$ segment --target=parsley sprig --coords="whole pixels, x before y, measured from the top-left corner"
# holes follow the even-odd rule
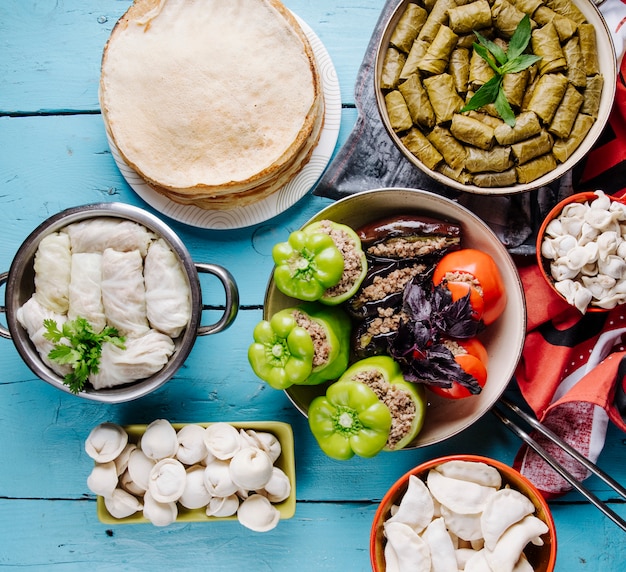
[[[63,365],[68,364],[72,366],[73,371],[65,375],[64,382],[70,389],[71,393],[78,394],[84,387],[90,374],[98,373],[103,344],[107,342],[111,343],[124,350],[125,337],[119,337],[117,329],[110,327],[106,327],[99,333],[95,333],[86,318],[78,317],[62,324],[60,330],[56,321],[52,319],[45,319],[44,324],[46,331],[43,336],[54,343],[54,347],[48,354],[49,359]]]
[[[478,31],[474,32],[480,43],[473,43],[474,49],[490,66],[496,74],[482,86],[478,90],[469,101],[461,110],[461,112],[474,110],[494,102],[496,110],[500,116],[509,126],[514,127],[515,123],[515,115],[507,99],[502,86],[502,82],[505,75],[511,73],[517,73],[529,67],[542,58],[536,55],[523,53],[527,47],[531,37],[531,29],[529,16],[525,15],[520,22],[511,38],[506,52],[496,44],[483,36]]]

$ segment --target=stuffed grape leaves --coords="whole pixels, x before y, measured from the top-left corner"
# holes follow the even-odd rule
[[[514,163],[511,157],[511,148],[507,146],[496,146],[489,150],[486,150],[473,147],[467,147],[466,169],[471,173],[492,172],[502,172],[512,167]]]
[[[551,73],[540,76],[534,90],[527,108],[530,111],[534,111],[543,122],[547,124],[551,122],[568,86],[567,78],[562,73]]]
[[[584,15],[578,7],[570,0],[547,0],[546,5],[557,13],[567,17],[579,24],[585,23],[586,19]]]
[[[408,107],[401,93],[397,90],[393,90],[385,95],[385,103],[391,127],[396,132],[401,132],[406,131],[412,127],[413,123]]]
[[[418,69],[426,75],[442,74],[448,66],[450,56],[456,45],[458,37],[450,28],[441,24],[435,37],[418,65]]]
[[[448,129],[440,126],[435,126],[430,133],[427,134],[427,138],[443,157],[446,163],[451,169],[460,171],[464,166],[466,155],[466,149],[452,134]]]
[[[450,167],[447,163],[443,162],[438,166],[436,170],[442,174],[462,184],[472,184],[472,175],[463,169],[454,169]]]
[[[574,86],[580,88],[584,88],[586,85],[586,73],[584,60],[582,52],[580,48],[580,41],[578,36],[574,36],[564,44],[563,51],[567,64],[567,70],[566,75],[569,82]]]
[[[532,51],[537,56],[542,57],[538,64],[540,74],[544,74],[563,71],[565,70],[567,63],[561,47],[559,37],[554,24],[551,22],[532,31],[531,40]]]
[[[511,149],[518,165],[524,164],[535,158],[547,153],[549,153],[553,145],[553,139],[546,130],[541,130],[540,134],[511,145]]]
[[[568,137],[574,124],[575,120],[584,100],[583,96],[573,85],[569,84],[565,94],[560,104],[548,129],[548,131],[557,137],[562,138]]]
[[[424,79],[423,83],[428,95],[435,114],[437,124],[445,123],[451,121],[453,114],[457,112],[463,107],[464,103],[463,99],[459,96],[454,87],[454,81],[451,75],[444,73]]]
[[[546,6],[542,5],[536,11],[532,13],[533,20],[542,26],[552,23],[555,26],[560,42],[565,42],[576,34],[578,28],[578,24],[569,18],[555,12]]]
[[[443,157],[420,130],[416,128],[412,128],[402,139],[403,143],[410,152],[414,155],[428,168],[434,170],[439,164],[443,162]]]
[[[457,5],[455,0],[436,0],[432,7],[425,23],[418,34],[418,39],[429,42],[433,41],[440,25],[448,23],[448,10],[455,7]]]
[[[513,3],[515,7],[526,14],[533,15],[538,8],[543,5],[543,0],[515,0],[511,3]]]
[[[413,43],[400,74],[400,79],[406,79],[418,71],[418,64],[423,57],[427,50],[429,45],[429,41],[417,40]]]
[[[531,72],[528,68],[527,69],[514,73],[505,74],[502,80],[502,88],[509,103],[513,109],[520,109],[522,106],[525,93],[530,80]]]
[[[383,61],[380,82],[380,87],[383,89],[394,89],[397,85],[403,68],[406,61],[406,55],[402,52],[393,47],[389,47],[386,52]]]
[[[493,146],[494,140],[494,129],[488,125],[478,120],[468,116],[460,114],[454,114],[450,126],[450,131],[459,141],[478,148],[488,150]]]
[[[587,77],[587,83],[584,92],[584,100],[580,111],[594,118],[597,118],[599,109],[604,79],[602,75],[594,75],[596,76]]]
[[[488,81],[496,75],[493,70],[489,65],[476,51],[472,51],[470,58],[469,81],[470,89],[477,90]]]
[[[515,126],[512,127],[505,123],[495,129],[494,134],[496,141],[501,145],[510,145],[537,135],[541,132],[541,125],[537,116],[533,111],[524,111],[517,116]]]
[[[390,44],[399,50],[406,53],[410,51],[412,45],[422,27],[426,21],[428,14],[426,10],[417,4],[409,3],[404,12],[398,21],[390,38]]]
[[[505,171],[497,173],[493,172],[477,173],[473,175],[473,183],[477,186],[487,188],[504,187],[508,187],[516,184],[517,180],[516,170],[513,166]]]
[[[456,91],[461,94],[465,94],[467,92],[469,79],[469,71],[470,51],[465,48],[457,48],[450,54],[449,67],[449,73],[453,76]]]
[[[476,30],[481,30],[492,26],[492,19],[490,3],[486,0],[478,0],[452,8],[448,9],[449,27],[457,34],[467,34]]]
[[[567,139],[560,139],[556,140],[552,152],[554,156],[560,163],[564,163],[575,151],[579,146],[591,128],[594,122],[594,118],[583,113],[579,113],[576,118],[574,125]]]
[[[600,73],[597,48],[596,34],[594,26],[591,24],[586,23],[584,24],[580,24],[578,32],[579,32],[580,46],[585,66],[585,71],[587,76],[592,76]]]
[[[494,24],[498,29],[501,36],[507,39],[511,38],[521,20],[522,20],[525,14],[507,0],[494,0],[492,7],[492,17]]]
[[[404,99],[413,123],[428,129],[432,128],[435,124],[435,115],[429,99],[425,89],[418,74],[413,74],[404,82],[400,84],[398,88]]]
[[[524,184],[532,182],[556,168],[556,161],[552,153],[547,153],[528,162],[522,165],[517,165],[516,168],[518,182]]]
[[[467,112],[467,116],[478,120],[488,125],[494,129],[498,127],[505,123],[501,118],[493,116],[489,114],[484,112],[474,111]]]

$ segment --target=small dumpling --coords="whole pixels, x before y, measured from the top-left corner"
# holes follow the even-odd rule
[[[431,572],[431,557],[428,545],[410,526],[399,522],[386,523],[383,525],[388,547],[384,552],[393,551],[393,555],[389,557],[389,564],[398,565],[395,569],[399,571],[410,570],[413,572]],[[387,566],[387,570],[391,572],[392,567]]]
[[[462,540],[468,541],[477,540],[483,538],[483,532],[481,526],[481,519],[482,513],[470,514],[460,514],[452,511],[448,508],[442,505],[442,515],[448,530]]]
[[[448,532],[443,518],[437,518],[432,521],[423,533],[422,538],[428,545],[431,557],[431,572],[457,572],[457,563],[454,544]]]
[[[389,522],[401,522],[410,526],[418,533],[424,530],[432,520],[434,515],[434,505],[432,497],[428,489],[423,481],[414,475],[410,475],[407,490],[403,496],[395,514],[386,521]]]
[[[489,487],[500,488],[502,484],[502,477],[497,469],[484,463],[475,461],[469,461],[456,460],[449,461],[437,466],[435,469],[443,475],[447,477],[476,483],[480,485]]]
[[[71,261],[70,242],[68,236],[62,233],[53,233],[46,236],[41,240],[36,252],[34,260],[34,271],[35,295],[40,304],[46,308],[56,313],[67,314],[69,303],[69,290],[71,267]]]
[[[450,510],[460,514],[474,514],[482,512],[483,508],[489,497],[496,492],[495,488],[478,484],[470,481],[453,478],[445,476],[440,472],[434,469],[429,471],[427,479],[427,485],[432,495],[443,505],[449,508]]]

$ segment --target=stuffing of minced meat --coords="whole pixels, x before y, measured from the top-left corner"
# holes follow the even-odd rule
[[[330,236],[333,240],[336,246],[343,256],[344,260],[344,269],[340,282],[326,291],[332,296],[337,296],[349,290],[361,274],[362,270],[362,263],[360,254],[352,237],[341,229],[332,226],[331,221],[323,220],[320,224],[320,230]]]
[[[358,302],[363,303],[375,300],[381,300],[388,295],[403,290],[406,284],[415,276],[421,273],[426,269],[425,265],[415,265],[408,267],[397,269],[384,276],[376,276],[373,280],[371,284],[361,289],[358,295]]]
[[[457,342],[453,340],[447,339],[443,339],[443,345],[455,356],[460,355],[468,353],[466,349]]]
[[[401,237],[392,238],[373,245],[368,248],[368,253],[377,256],[399,258],[408,258],[427,255],[447,248],[455,240],[445,236],[434,236],[430,237],[424,237],[417,239],[413,239]]]
[[[323,327],[315,321],[311,320],[308,316],[297,310],[292,313],[298,326],[302,327],[307,330],[312,339],[315,350],[313,360],[313,368],[326,364],[329,358],[330,348],[326,334]]]
[[[461,271],[455,271],[453,272],[448,272],[444,275],[443,280],[450,282],[463,282],[467,283],[476,288],[482,296],[482,288],[479,281],[471,274]]]
[[[372,389],[380,400],[389,408],[392,418],[392,423],[390,433],[386,445],[390,449],[394,449],[398,442],[402,440],[410,431],[416,414],[416,407],[414,402],[408,392],[389,384],[377,370],[373,369],[359,372],[351,379],[365,384]]]
[[[368,323],[367,334],[372,337],[380,334],[384,334],[398,330],[401,320],[407,315],[403,312],[398,312],[396,308],[391,307],[389,308],[378,308],[378,316]]]

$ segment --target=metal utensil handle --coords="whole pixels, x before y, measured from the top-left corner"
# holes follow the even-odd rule
[[[0,325],[0,336],[7,339],[11,339],[10,331],[1,324]],[[8,272],[4,272],[0,274],[0,286],[6,283],[8,279]],[[6,306],[0,306],[0,311],[6,315]]]
[[[231,273],[227,270],[219,265],[204,263],[194,263],[198,272],[211,274],[218,278],[224,287],[226,298],[225,305],[225,309],[220,319],[215,323],[208,325],[200,325],[197,331],[197,335],[202,336],[220,332],[228,328],[232,323],[237,315],[239,308],[239,292],[235,281]]]

